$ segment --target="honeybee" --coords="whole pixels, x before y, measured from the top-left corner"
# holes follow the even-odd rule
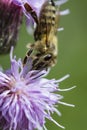
[[[58,41],[57,36],[58,23],[59,19],[59,15],[58,10],[57,10],[54,2],[52,1],[54,0],[49,0],[51,1],[46,1],[42,6],[38,20],[38,23],[34,32],[34,36],[35,42],[34,44],[30,44],[29,49],[29,50],[26,55],[23,61],[24,66],[25,65],[28,59],[28,58],[32,58],[32,69],[38,70],[47,69],[50,67],[54,66],[56,64],[57,60],[57,45]]]

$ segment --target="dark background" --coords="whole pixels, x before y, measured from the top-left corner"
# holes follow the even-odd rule
[[[63,101],[67,102],[68,103],[75,104],[76,107],[74,108],[61,105],[58,106],[58,109],[61,111],[62,115],[63,116],[59,117],[55,114],[53,116],[54,119],[66,127],[66,130],[87,130],[87,83],[87,1],[85,0],[82,1],[78,0],[69,0],[69,2],[68,2],[62,6],[61,10],[68,8],[70,9],[70,14],[66,16],[61,16],[60,21],[60,26],[62,26],[64,27],[64,31],[59,32],[58,35],[59,42],[58,49],[59,47],[58,61],[57,65],[53,68],[52,69],[50,73],[47,77],[48,78],[55,78],[57,79],[62,77],[67,74],[70,74],[70,78],[69,78],[61,83],[60,86],[61,90],[63,88],[67,88],[72,86],[74,85],[78,86],[73,90],[68,92],[61,92],[61,96],[62,94],[64,97]],[[27,43],[32,42],[33,42],[33,38],[28,35],[25,28],[25,24],[23,22],[23,24],[20,31],[19,40],[14,52],[17,56],[18,59],[19,57],[23,58],[27,50],[25,46],[26,46]],[[6,68],[10,67],[9,55],[5,56],[0,56],[0,63],[3,67],[4,69],[8,69]],[[54,124],[51,122],[47,121],[47,125],[48,130],[53,130],[53,129],[57,130],[61,130],[61,128],[59,128]]]

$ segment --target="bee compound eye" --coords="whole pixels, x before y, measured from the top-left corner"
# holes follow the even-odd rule
[[[47,54],[44,58],[45,61],[49,61],[52,57],[52,55],[51,54]]]

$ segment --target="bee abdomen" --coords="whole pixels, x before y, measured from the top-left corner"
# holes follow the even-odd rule
[[[46,3],[45,2],[45,6],[44,4],[43,7],[40,13],[39,22],[35,30],[34,35],[35,40],[41,40],[44,36],[48,35],[51,29],[54,28],[56,23],[55,24],[56,20],[56,10],[55,6],[51,0],[50,2]]]

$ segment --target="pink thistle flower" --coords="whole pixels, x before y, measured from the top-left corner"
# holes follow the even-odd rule
[[[32,130],[36,129],[41,130],[47,130],[45,126],[46,120],[45,121],[46,118],[50,120],[60,127],[63,128],[65,128],[62,126],[51,117],[51,113],[55,112],[59,115],[61,115],[61,114],[57,109],[55,105],[58,103],[58,104],[62,104],[74,107],[74,105],[67,104],[60,101],[60,100],[64,97],[59,94],[55,93],[56,92],[62,91],[64,90],[59,89],[59,83],[68,77],[68,75],[58,80],[52,79],[50,79],[50,80],[44,77],[49,73],[44,70],[42,71],[35,71],[37,70],[29,71],[29,70],[27,66],[26,65],[23,69],[22,63],[20,58],[17,62],[16,57],[13,58],[12,55],[13,51],[12,49],[10,54],[11,64],[11,68],[4,73],[0,71],[0,128],[4,130]],[[69,89],[65,89],[64,91],[71,90],[73,87]]]
[[[4,54],[9,52],[11,48],[11,46],[15,46],[18,38],[18,31],[21,23],[22,15],[22,11],[20,7],[21,6],[16,5],[11,1],[13,0],[0,0],[0,54]]]

